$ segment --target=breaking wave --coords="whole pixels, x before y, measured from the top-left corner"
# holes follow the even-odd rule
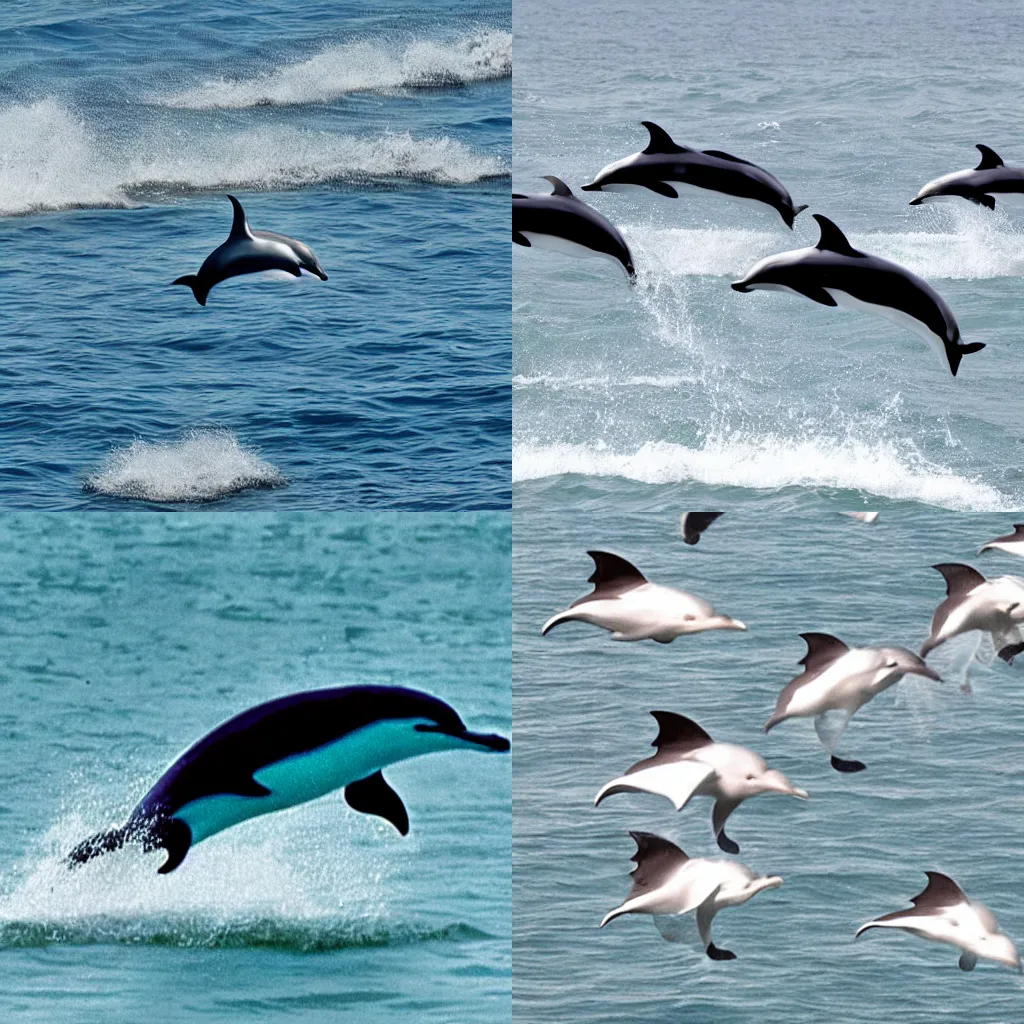
[[[849,490],[894,500],[914,501],[951,510],[1008,511],[1020,507],[1020,497],[1006,494],[977,478],[963,475],[925,459],[911,446],[904,449],[889,441],[832,440],[823,438],[796,440],[769,434],[744,435],[738,432],[725,436],[709,436],[699,448],[671,442],[649,442],[632,452],[613,452],[603,445],[516,443],[513,449],[513,482],[570,474],[628,479],[650,484],[697,482],[708,485],[773,490],[791,487]]]
[[[113,450],[99,469],[85,478],[84,491],[122,498],[163,502],[203,502],[216,500],[248,489],[268,489],[286,486],[288,481],[278,469],[242,445],[231,431],[217,429],[201,429],[188,432],[181,440],[173,442],[148,442],[137,439],[126,447]]]
[[[82,121],[54,99],[0,109],[0,215],[20,215],[38,211],[88,207],[131,207],[143,198],[227,189],[287,189],[321,184],[408,180],[445,185],[461,185],[508,174],[503,160],[478,153],[451,137],[415,138],[409,133],[391,133],[369,138],[307,130],[281,125],[263,125],[220,132],[192,132],[183,136],[153,131],[129,139],[101,144]]]
[[[237,80],[217,79],[172,95],[153,98],[153,102],[170,107],[194,109],[235,109],[266,105],[278,106],[327,102],[353,92],[394,90],[400,88],[443,88],[512,76],[512,33],[487,29],[450,41],[416,40],[402,47],[380,40],[356,41],[328,47],[315,56],[249,78]]]

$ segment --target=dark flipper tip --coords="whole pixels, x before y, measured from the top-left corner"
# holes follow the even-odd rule
[[[720,849],[727,853],[735,855],[739,853],[740,849],[738,845],[722,831],[717,836],[717,842]]]
[[[854,760],[844,760],[833,755],[831,758],[831,764],[834,769],[840,772],[849,773],[853,773],[862,771],[866,769],[866,765],[862,762]]]
[[[707,956],[712,959],[718,961],[725,961],[738,959],[736,954],[731,951],[718,948],[713,942],[708,945],[706,950]]]

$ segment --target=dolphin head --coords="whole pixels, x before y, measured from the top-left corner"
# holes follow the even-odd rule
[[[1020,956],[1012,940],[1002,932],[997,932],[982,935],[974,950],[979,955],[995,961],[1023,973]]]
[[[768,256],[756,263],[740,281],[731,282],[732,289],[739,292],[749,292],[755,290],[769,290],[784,291],[789,290],[789,281],[791,277],[792,253],[786,252]]]
[[[756,788],[755,793],[778,793],[792,796],[802,799],[808,799],[809,795],[806,791],[795,786],[784,773],[775,769],[766,769],[760,775],[748,780],[749,785]]]
[[[878,650],[884,660],[883,664],[885,668],[895,673],[919,675],[941,683],[941,678],[939,674],[929,667],[921,657],[902,647],[885,647]]]
[[[763,876],[753,879],[750,883],[750,887],[755,894],[761,891],[778,888],[783,885],[783,878],[780,876]]]
[[[727,630],[746,631],[747,627],[742,621],[734,619],[725,615],[713,615],[701,623],[701,630]]]

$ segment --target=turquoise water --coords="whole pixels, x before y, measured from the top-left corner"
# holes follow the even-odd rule
[[[1021,380],[1024,375],[1024,214],[1019,210],[982,211],[967,204],[910,208],[908,202],[928,179],[978,163],[975,142],[991,146],[1009,163],[1024,164],[1024,141],[1018,107],[1024,77],[1018,57],[1024,37],[1019,4],[871,3],[843,7],[802,0],[771,0],[758,4],[656,1],[629,7],[596,0],[576,17],[555,17],[546,4],[525,0],[515,3],[514,191],[546,192],[545,174],[556,174],[576,189],[609,162],[646,146],[641,120],[654,120],[682,143],[725,150],[765,166],[787,186],[797,204],[811,204],[790,233],[778,216],[710,198],[665,199],[651,194],[585,194],[586,200],[617,224],[633,250],[640,281],[633,291],[613,265],[517,248],[513,251],[514,397],[513,472],[517,509],[585,502],[640,509],[685,489],[690,507],[766,507],[780,491],[800,507],[930,507],[976,511],[1019,508],[1023,505]],[[931,282],[952,308],[967,342],[984,342],[987,349],[965,359],[956,380],[916,335],[871,315],[826,308],[784,293],[736,294],[728,286],[764,255],[813,244],[818,236],[813,211],[833,218],[857,247],[898,261]]]
[[[17,515],[0,518],[0,566],[5,584],[0,606],[7,654],[2,672],[4,755],[0,770],[0,956],[4,967],[0,1019],[17,1022],[323,1020],[492,1021],[510,1017],[510,916],[511,760],[448,752],[395,765],[387,775],[410,811],[411,833],[403,839],[386,822],[350,811],[339,795],[239,825],[196,846],[174,875],[156,875],[161,856],[128,849],[69,874],[60,859],[79,839],[122,819],[169,763],[193,741],[238,711],[288,692],[345,684],[394,684],[423,689],[450,701],[471,728],[510,734],[509,571],[510,523],[508,514],[313,514],[192,515]]]
[[[692,549],[679,538],[677,515],[663,509],[644,514],[606,509],[517,513],[514,526],[514,995],[518,1018],[534,1022],[663,1022],[820,1024],[825,1018],[862,1024],[1017,1021],[1024,993],[1021,975],[984,962],[970,976],[957,969],[957,951],[901,933],[872,932],[853,942],[855,928],[872,917],[908,906],[931,868],[948,873],[995,912],[1008,935],[1024,944],[1020,865],[1024,823],[1019,750],[1024,721],[1020,666],[972,664],[969,696],[959,687],[963,645],[937,650],[930,660],[945,680],[906,679],[857,712],[839,752],[866,762],[867,770],[852,776],[833,771],[808,719],[788,721],[766,736],[762,728],[783,685],[799,673],[803,631],[829,631],[853,645],[896,643],[915,649],[927,635],[931,613],[945,594],[936,561],[966,561],[988,575],[1023,572],[1020,558],[974,552],[982,542],[1009,531],[1006,516],[916,512],[884,514],[870,527],[825,510],[794,507],[783,512],[728,511]],[[593,808],[597,789],[648,753],[656,731],[652,708],[690,715],[716,739],[748,745],[811,795],[807,801],[767,796],[745,802],[730,819],[729,835],[741,846],[740,860],[762,874],[780,874],[785,884],[715,917],[715,942],[739,955],[736,961],[717,964],[703,955],[694,923],[689,944],[666,944],[647,917],[630,915],[597,929],[602,916],[626,898],[634,848],[626,829],[651,831],[672,839],[693,857],[722,857],[711,834],[710,800],[698,798],[680,813],[655,796],[621,795]],[[589,589],[587,547],[626,555],[654,581],[691,590],[748,625],[748,633],[703,633],[671,643],[616,643],[597,628],[568,623],[541,638],[543,621]]]
[[[230,510],[381,507],[413,510],[509,507],[510,357],[509,258],[505,236],[511,139],[511,5],[506,1],[353,4],[331,0],[218,0],[199,9],[180,0],[112,3],[17,1],[0,9],[0,277],[3,299],[0,498],[8,508],[117,508],[126,498],[162,508],[177,502],[221,499]],[[330,280],[268,280],[253,274],[219,285],[204,309],[173,279],[192,272],[227,235],[232,220],[225,192],[239,195],[253,227],[295,236],[314,248]]]

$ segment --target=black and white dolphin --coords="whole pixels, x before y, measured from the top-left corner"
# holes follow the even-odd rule
[[[910,201],[910,205],[919,205],[927,202],[960,197],[994,211],[996,199],[1008,205],[1016,207],[1024,206],[1024,167],[1005,165],[1000,157],[989,147],[979,144],[975,147],[981,152],[981,160],[977,167],[950,173],[933,180],[923,186],[916,197]]]
[[[1021,972],[1022,966],[1018,952],[1012,940],[1002,932],[995,916],[987,906],[969,898],[948,875],[927,870],[928,884],[923,891],[911,899],[914,908],[889,913],[865,923],[855,932],[855,938],[871,928],[897,928],[926,939],[954,946],[962,950],[958,965],[962,971],[972,971],[980,958],[987,958]]]
[[[808,792],[797,787],[780,771],[769,768],[763,758],[747,748],[733,744],[716,742],[692,719],[671,712],[650,711],[660,727],[653,744],[657,753],[629,767],[625,774],[602,787],[594,799],[597,807],[606,797],[623,792],[644,792],[667,797],[679,811],[696,795],[712,797],[715,801],[712,814],[713,830],[719,847],[725,852],[737,854],[740,848],[724,831],[726,821],[744,800],[759,795],[773,793],[808,799]]]
[[[631,252],[620,232],[603,216],[574,195],[565,183],[555,176],[544,176],[555,187],[552,194],[512,195],[512,240],[517,245],[551,250],[577,257],[601,257],[615,261],[622,267],[631,283],[636,278]]]
[[[313,251],[301,241],[273,232],[251,230],[247,222],[245,212],[237,198],[229,195],[234,211],[232,227],[228,238],[205,259],[197,275],[187,275],[177,278],[172,284],[190,286],[198,304],[205,306],[209,291],[220,282],[234,276],[273,270],[282,271],[298,278],[305,271],[325,281],[327,276]]]
[[[353,809],[385,818],[404,836],[410,827],[403,801],[384,779],[381,768],[429,752],[448,750],[508,751],[511,743],[502,736],[469,732],[456,712],[447,703],[420,691],[396,687],[357,686],[304,692],[283,697],[245,711],[219,726],[176,759],[132,812],[125,825],[96,834],[79,844],[67,857],[70,868],[134,842],[148,851],[164,849],[168,857],[158,870],[165,875],[180,866],[191,846],[246,819],[301,804],[343,787],[346,800]]]
[[[1014,533],[1007,535],[1003,535],[985,543],[978,550],[979,555],[988,550],[998,550],[1024,558],[1024,524],[1014,524]]]
[[[964,355],[979,351],[985,347],[984,343],[961,344],[959,327],[948,305],[929,284],[898,264],[854,249],[837,226],[825,216],[814,214],[822,232],[819,241],[812,247],[772,255],[755,264],[743,279],[732,284],[735,291],[772,290],[798,294],[824,305],[873,312],[917,333],[939,354],[954,376]]]
[[[759,876],[745,864],[719,859],[691,858],[677,845],[655,834],[629,831],[638,848],[632,858],[637,863],[632,875],[633,884],[625,902],[604,916],[599,928],[622,915],[634,913],[651,914],[661,936],[669,941],[681,942],[686,938],[681,916],[695,911],[698,931],[707,956],[714,960],[734,960],[734,952],[714,946],[711,931],[713,919],[721,909],[743,904],[762,891],[780,887],[783,883],[781,876]]]
[[[651,136],[647,148],[608,165],[599,172],[593,182],[582,186],[585,191],[627,191],[642,188],[674,200],[685,193],[717,194],[726,199],[755,206],[766,206],[776,211],[791,230],[796,215],[806,209],[806,204],[795,208],[789,192],[773,175],[754,164],[718,150],[700,151],[676,144],[665,131],[653,122],[642,121]]]

